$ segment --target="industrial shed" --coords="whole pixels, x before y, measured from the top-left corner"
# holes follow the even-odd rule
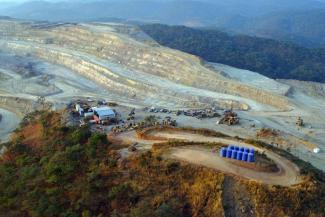
[[[116,118],[116,114],[115,110],[109,107],[105,106],[106,107],[96,107],[92,108],[94,112],[94,120],[96,120],[96,122],[101,123],[111,120]]]

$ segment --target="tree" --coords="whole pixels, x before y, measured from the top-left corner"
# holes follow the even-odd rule
[[[310,49],[297,46],[293,44],[268,39],[239,35],[230,35],[216,30],[206,29],[194,29],[182,26],[170,26],[158,24],[152,24],[150,25],[141,25],[141,29],[154,39],[160,44],[192,54],[200,57],[207,61],[221,63],[236,67],[258,72],[270,78],[285,79],[294,79],[321,82],[325,82],[324,70],[325,66],[325,49]]]

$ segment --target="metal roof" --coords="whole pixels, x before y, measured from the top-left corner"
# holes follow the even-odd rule
[[[115,116],[115,114],[114,110],[109,107],[96,107],[92,109],[99,115],[97,116]]]

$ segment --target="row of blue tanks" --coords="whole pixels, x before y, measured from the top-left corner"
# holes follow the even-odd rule
[[[221,148],[220,152],[220,156],[224,158],[234,159],[237,160],[251,163],[255,162],[255,149],[253,148],[241,147],[233,145],[228,145],[230,146]]]

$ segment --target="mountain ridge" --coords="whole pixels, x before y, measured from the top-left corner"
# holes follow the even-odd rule
[[[209,1],[199,0],[183,1],[185,0],[153,1],[144,0],[104,1],[96,0],[91,2],[75,1],[62,1],[58,2],[36,1],[30,1],[10,7],[0,10],[0,14],[23,19],[57,21],[67,21],[74,22],[95,21],[101,19],[113,18],[124,19],[130,21],[134,21],[175,25],[184,25],[192,27],[214,27],[225,31],[230,32],[260,36],[293,42],[303,46],[312,47],[325,47],[324,37],[325,38],[324,28],[325,12],[325,3],[313,0],[285,1],[274,0],[265,2],[266,1],[257,0],[246,2],[235,0],[225,2],[223,1]],[[287,22],[296,27],[292,33],[287,27]],[[316,36],[310,35],[310,32],[316,32]],[[309,11],[320,11],[317,14]],[[316,22],[317,26],[312,25]]]

